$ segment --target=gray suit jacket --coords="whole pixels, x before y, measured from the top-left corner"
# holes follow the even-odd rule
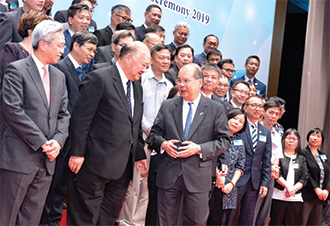
[[[43,153],[41,147],[47,140],[54,139],[63,147],[68,134],[68,128],[70,116],[67,109],[68,100],[65,82],[65,78],[62,72],[50,65],[49,68],[51,98],[49,107],[45,91],[36,64],[30,55],[28,58],[14,62],[8,65],[5,74],[3,82],[3,112],[6,124],[1,139],[1,163],[0,168],[26,174],[30,173],[38,166],[40,159],[44,158],[45,164],[48,171],[51,175],[54,173],[55,161],[50,162],[45,153]]]
[[[190,192],[207,192],[211,189],[212,179],[212,159],[218,156],[228,150],[230,143],[229,133],[225,111],[222,105],[214,101],[207,98],[202,95],[189,131],[187,139],[201,146],[202,158],[198,155],[191,156],[187,158],[172,158],[165,152],[163,153],[158,170],[156,185],[163,189],[168,189],[172,187],[182,171],[182,176],[186,189]],[[161,145],[165,140],[177,139],[181,142],[185,141],[184,137],[182,117],[182,109],[183,101],[182,97],[177,97],[163,102],[147,140],[153,150],[154,149],[160,153]]]

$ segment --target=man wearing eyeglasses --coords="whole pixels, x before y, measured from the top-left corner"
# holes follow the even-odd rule
[[[155,46],[162,43],[162,41],[160,37],[157,33],[151,32],[147,33],[146,33],[144,37],[143,42],[148,48],[150,50]]]
[[[88,64],[93,58],[96,50],[97,40],[96,36],[87,31],[79,31],[72,36],[72,42],[70,48],[70,54],[58,62],[57,67],[61,71],[63,72],[66,78],[66,82],[68,93],[68,110],[71,115],[73,107],[79,93],[79,87],[81,80],[86,76],[81,67],[84,64]],[[48,195],[46,201],[42,217],[39,225],[58,225],[62,217],[63,205],[63,201],[67,193],[69,176],[67,168],[68,161],[67,156],[70,146],[70,138],[68,138],[62,150],[57,158],[56,164],[56,168]]]
[[[125,46],[128,45],[134,41],[135,41],[135,37],[130,31],[126,30],[122,30],[120,31],[116,31],[114,35],[113,36],[113,42],[111,45],[107,46],[102,46],[97,48],[97,52],[95,58],[95,60],[96,64],[92,64],[91,71],[104,67],[113,65],[114,64],[118,61],[120,54],[121,49]],[[108,47],[112,47],[112,51],[110,52]]]
[[[237,81],[233,86],[230,92],[231,92],[232,99],[228,102],[233,105],[233,107],[242,109],[242,107],[248,97],[249,97],[250,87],[248,83],[244,81]]]
[[[258,95],[266,95],[266,91],[267,89],[266,85],[255,77],[255,76],[259,69],[260,63],[260,59],[259,57],[255,55],[250,55],[252,56],[247,57],[245,64],[246,74],[236,79],[231,80],[230,84],[232,88],[232,86],[233,84],[238,81],[245,81],[251,83],[252,83],[255,85],[256,89]]]
[[[102,46],[109,45],[112,43],[112,37],[115,31],[116,27],[119,23],[127,22],[131,23],[132,22],[131,15],[131,9],[124,5],[119,4],[114,6],[113,6],[111,10],[111,15],[110,24],[105,27],[105,28],[98,30],[97,29],[94,33],[97,37],[99,41],[98,43],[98,47]]]
[[[158,5],[152,4],[147,7],[145,13],[144,12],[145,21],[142,25],[135,28],[135,32],[136,38],[138,41],[143,41],[144,37],[144,36],[146,33],[146,29],[150,26],[155,25],[159,25],[160,21],[161,21],[162,11],[160,7]]]
[[[204,51],[201,53],[194,56],[193,62],[198,64],[200,65],[205,63],[206,61],[206,56],[208,52],[212,49],[217,49],[218,47],[219,42],[218,37],[212,34],[210,34],[206,36],[203,41],[203,47]]]
[[[209,192],[211,188],[212,180],[212,159],[225,152],[229,147],[230,140],[225,111],[222,105],[206,97],[200,93],[202,82],[202,71],[198,65],[192,63],[182,67],[176,80],[179,92],[181,96],[165,101],[161,106],[147,139],[148,145],[162,155],[157,173],[156,184],[158,188],[158,225],[205,225],[209,213],[208,202]],[[178,219],[183,219],[183,222],[178,222]],[[182,212],[182,216],[178,215]]]
[[[170,51],[171,55],[171,60],[173,60],[175,56],[175,55],[174,51],[181,45],[185,44],[188,38],[189,34],[190,25],[188,23],[184,22],[181,21],[176,24],[174,28],[173,35],[174,39],[171,43],[167,45]]]
[[[32,44],[34,51],[30,56],[22,60],[13,62],[7,66],[3,79],[2,108],[5,124],[1,135],[0,162],[0,179],[1,183],[0,192],[0,225],[39,225],[41,215],[55,169],[56,159],[67,138],[70,115],[67,109],[68,99],[64,74],[50,64],[56,64],[63,52],[65,42],[62,24],[49,20],[44,20],[35,27],[32,34]]]
[[[257,200],[259,194],[261,199],[267,195],[269,183],[271,176],[271,165],[272,143],[270,130],[259,122],[259,118],[263,111],[263,100],[258,96],[249,96],[245,103],[244,108],[247,115],[248,126],[244,132],[237,135],[243,142],[245,148],[246,154],[244,173],[237,182],[236,186],[238,187],[237,194],[237,204],[241,206],[238,221],[238,225],[253,225],[254,210]],[[236,213],[239,208],[231,210],[231,222],[228,224],[231,225]]]

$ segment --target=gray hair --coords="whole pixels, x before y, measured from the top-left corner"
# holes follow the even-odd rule
[[[121,30],[119,31],[115,31],[115,32],[112,37],[112,41],[114,44],[118,44],[120,40],[120,39],[128,37],[132,37],[133,41],[137,40],[136,39],[135,35],[130,32],[131,31],[125,30]]]
[[[188,64],[184,66],[180,69],[180,73],[183,70],[193,71],[193,75],[194,79],[199,80],[197,79],[201,79],[203,78],[202,71],[199,65],[195,63],[192,63]]]
[[[111,10],[111,14],[118,13],[122,11],[123,11],[128,14],[131,14],[131,12],[130,8],[124,5],[120,4],[113,6]]]
[[[176,31],[181,27],[182,27],[190,29],[190,25],[186,22],[182,21],[180,22],[179,22],[175,25],[174,30],[175,31]]]
[[[211,70],[215,70],[218,74],[218,78],[220,78],[221,73],[220,68],[216,65],[208,63],[207,63],[203,65],[202,64],[201,70],[203,71],[205,69]],[[203,76],[204,78],[204,75]]]
[[[50,43],[53,41],[55,33],[59,32],[63,32],[63,25],[60,23],[55,21],[49,20],[45,20],[41,22],[34,28],[32,35],[32,45],[34,50],[37,50],[39,45],[39,42],[42,40],[48,43]]]

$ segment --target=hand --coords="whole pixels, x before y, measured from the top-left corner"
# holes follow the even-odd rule
[[[177,157],[182,158],[186,158],[196,154],[200,154],[201,152],[199,151],[200,145],[198,145],[190,141],[184,141],[182,144],[187,146],[182,146],[177,149],[180,150],[184,150],[179,152]]]
[[[268,192],[268,188],[264,186],[260,186],[260,188],[259,192],[260,198],[264,198],[267,194]]]
[[[223,175],[222,177],[217,167],[216,169],[216,182],[215,186],[218,188],[222,188],[224,186],[225,178]]]
[[[145,132],[146,136],[148,136],[150,134],[151,128],[150,126]]]
[[[328,198],[329,192],[328,190],[323,190],[323,201],[324,201]]]
[[[55,140],[50,140],[48,141],[47,141],[40,147],[44,150],[42,150],[48,157],[50,161],[54,161],[55,159],[59,154],[61,147],[57,141]]]
[[[272,165],[271,172],[271,178],[276,179],[279,177],[279,171],[280,167],[277,165]]]
[[[226,194],[230,193],[232,190],[233,189],[233,185],[230,183],[228,183],[222,188],[222,192]]]
[[[295,195],[296,191],[295,187],[293,186],[289,186],[285,189],[287,190],[286,197],[290,197],[294,195]]]
[[[228,172],[228,166],[226,164],[222,164],[221,166],[221,170],[220,175],[222,176],[226,176]]]
[[[138,170],[141,176],[143,177],[147,175],[149,168],[148,161],[147,159],[143,159],[143,160],[136,161],[135,163]]]
[[[317,187],[317,188],[314,189],[314,190],[316,194],[320,200],[323,200],[323,190]]]
[[[178,154],[177,150],[176,152],[177,147],[174,144],[179,142],[179,140],[168,140],[170,141],[165,141],[161,144],[161,148],[168,153],[171,157],[176,158],[177,158]]]
[[[69,161],[68,165],[71,171],[76,174],[79,172],[84,161],[84,157],[76,156],[71,156],[69,160]]]

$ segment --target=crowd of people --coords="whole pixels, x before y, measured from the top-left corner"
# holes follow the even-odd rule
[[[162,19],[162,8],[155,4],[149,5],[144,12],[145,23],[136,27],[132,24],[131,9],[123,4],[112,6],[110,24],[100,30],[92,17],[94,8],[99,4],[94,0],[73,0],[68,10],[60,10],[52,17],[53,0],[25,0],[20,8],[17,0],[0,1],[0,69],[1,89],[0,192],[0,225],[58,225],[62,218],[63,207],[67,209],[67,225],[326,225],[330,225],[329,182],[330,165],[327,156],[320,148],[325,138],[320,128],[312,128],[307,135],[308,146],[302,149],[300,135],[295,128],[284,129],[278,121],[285,113],[285,100],[279,97],[266,98],[267,86],[256,78],[261,60],[257,55],[246,56],[245,75],[234,79],[235,65],[233,60],[224,57],[219,49],[219,38],[212,33],[203,38],[203,53],[196,54],[193,47],[187,43],[191,26],[186,22],[179,22],[174,26],[173,41],[165,46],[165,29],[159,25]]]

